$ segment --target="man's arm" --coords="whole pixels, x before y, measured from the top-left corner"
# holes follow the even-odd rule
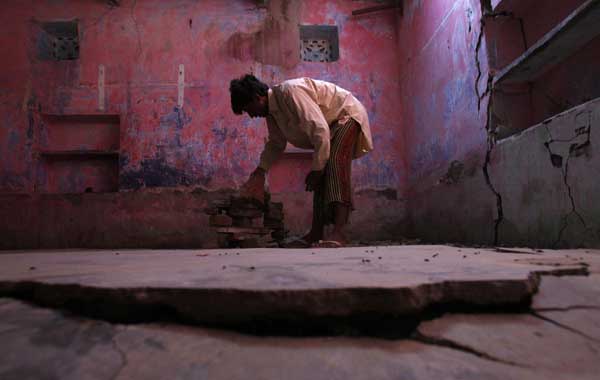
[[[320,108],[304,90],[300,89],[293,89],[287,91],[286,104],[292,114],[296,115],[297,121],[301,126],[305,130],[309,133],[309,137],[313,146],[314,150],[312,166],[312,171],[322,171],[328,161],[330,152],[330,132],[328,124]]]
[[[313,191],[318,187],[322,180],[323,172],[330,155],[330,131],[326,120],[322,112],[319,107],[305,91],[301,89],[288,91],[287,104],[291,113],[296,115],[297,121],[303,129],[307,131],[314,149],[312,165],[312,171],[306,176],[306,191]]]
[[[268,134],[268,139],[262,152],[260,158],[259,168],[263,169],[266,173],[268,171],[274,162],[278,160],[284,151],[287,144],[287,140],[277,125],[275,120],[271,115],[266,118],[267,122]]]
[[[267,142],[261,154],[259,166],[256,168],[242,188],[242,196],[257,199],[263,202],[264,198],[264,188],[267,172],[275,161],[279,158],[285,149],[287,141],[277,126],[275,120],[271,117],[267,117],[267,125],[269,133]]]

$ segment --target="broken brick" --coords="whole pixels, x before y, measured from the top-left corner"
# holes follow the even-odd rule
[[[233,225],[233,220],[230,216],[222,214],[217,214],[215,215],[210,215],[209,220],[210,227],[211,226],[224,227],[228,227]]]
[[[208,208],[204,208],[204,212],[209,215],[215,215],[219,214],[219,208],[217,207],[206,207]]]
[[[280,230],[276,230],[271,233],[272,238],[278,241],[285,239],[286,235],[286,231],[282,229],[278,229]]]
[[[216,200],[211,203],[211,207],[206,208],[205,212],[210,215],[210,223],[216,230],[218,237],[218,246],[224,248],[241,247],[245,248],[264,247],[277,247],[286,235],[283,220],[283,203],[270,202],[270,194],[266,193],[264,205],[256,199],[236,197],[233,196],[226,200]]]
[[[282,220],[284,216],[282,210],[274,209],[276,208],[269,208],[265,214],[265,218],[277,220]]]
[[[242,217],[255,218],[259,217],[263,215],[263,211],[261,209],[253,208],[249,208],[231,207],[227,212],[227,214],[233,217]]]
[[[217,232],[223,233],[240,234],[266,234],[271,232],[271,229],[264,228],[258,227],[220,227],[222,228],[217,228]]]
[[[252,227],[253,225],[253,218],[240,216],[236,216],[232,218],[233,220],[233,226],[240,227]]]
[[[217,233],[217,243],[219,248],[231,248],[230,244],[232,236],[232,234],[222,233]]]
[[[232,197],[230,200],[230,208],[235,209],[255,209],[262,210],[264,206],[261,202],[255,199],[251,198]]]
[[[283,229],[284,226],[283,221],[275,219],[265,218],[263,224],[264,227],[268,228],[279,229]]]
[[[259,240],[255,238],[248,238],[250,239],[245,239],[240,241],[240,247],[243,248],[258,248],[260,247]]]

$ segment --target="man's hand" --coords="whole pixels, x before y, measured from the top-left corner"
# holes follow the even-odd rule
[[[261,203],[264,202],[264,194],[265,176],[266,172],[261,168],[257,168],[250,176],[246,183],[242,186],[241,191],[241,197],[252,198],[259,200]]]
[[[322,170],[320,171],[311,171],[307,176],[305,181],[306,187],[306,191],[310,192],[315,191],[318,186],[320,186],[322,179],[323,175],[323,171]]]

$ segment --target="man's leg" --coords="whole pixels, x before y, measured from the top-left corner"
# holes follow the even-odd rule
[[[344,231],[345,227],[348,223],[349,216],[352,209],[352,204],[351,167],[355,144],[360,132],[360,126],[355,120],[351,119],[344,124],[338,124],[333,132],[331,144],[330,157],[325,172],[323,187],[324,192],[323,196],[322,213],[329,218],[324,220],[324,224],[332,223],[334,226],[332,233],[327,239],[343,244],[347,244],[347,238]]]
[[[314,190],[313,197],[313,209],[312,222],[311,229],[308,234],[303,237],[305,241],[312,244],[313,243],[323,239],[325,221],[323,211],[325,206],[324,203],[324,181],[322,181],[320,185]]]
[[[347,242],[347,238],[344,231],[345,227],[348,223],[350,212],[350,206],[343,203],[336,202],[332,204],[334,214],[334,218],[333,223],[334,227],[332,232],[328,239],[329,240],[333,240],[345,245]]]

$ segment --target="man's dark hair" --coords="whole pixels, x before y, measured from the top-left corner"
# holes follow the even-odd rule
[[[247,74],[237,79],[231,80],[230,85],[231,104],[233,112],[239,115],[243,113],[243,108],[254,99],[257,95],[266,96],[268,92],[269,87],[251,74]]]

